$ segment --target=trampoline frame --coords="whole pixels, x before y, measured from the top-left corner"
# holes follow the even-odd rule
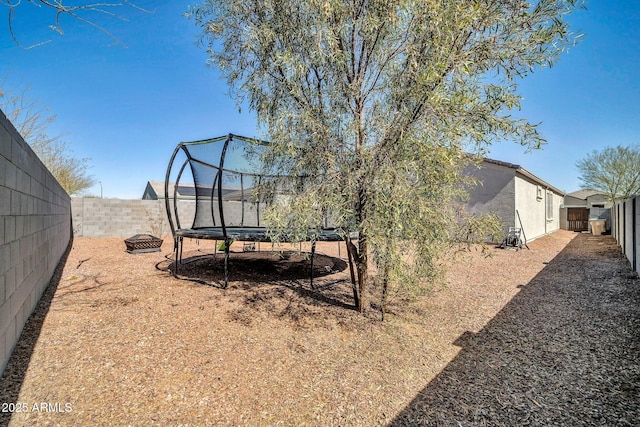
[[[228,135],[209,139],[190,142],[181,142],[175,148],[168,165],[165,178],[165,207],[174,242],[174,268],[172,272],[174,277],[181,278],[178,271],[182,263],[184,238],[224,241],[224,289],[228,288],[230,246],[233,241],[248,242],[272,242],[268,228],[260,226],[260,199],[256,201],[256,216],[258,226],[227,226],[224,213],[222,180],[225,173],[240,174],[242,212],[241,223],[245,220],[243,176],[250,176],[257,177],[259,182],[264,177],[278,178],[276,176],[262,175],[258,173],[244,173],[225,168],[225,159],[228,146],[234,139],[253,144],[267,145],[268,142],[229,133]],[[215,226],[209,227],[194,227],[199,207],[196,202],[196,214],[194,218],[194,224],[189,228],[181,227],[178,211],[178,190],[180,179],[186,167],[194,162],[217,170],[212,186],[211,195],[211,216]],[[349,243],[350,235],[339,228],[319,227],[319,230],[310,230],[304,241],[311,242],[311,262],[310,283],[315,290],[313,269],[317,241]],[[192,157],[188,147],[192,145],[214,143],[225,140],[218,164],[209,163],[205,160]],[[184,152],[187,158],[180,168],[175,183],[172,197],[169,196],[170,175],[173,170],[175,160],[180,151]],[[354,270],[352,257],[348,255],[348,261],[351,272],[352,284],[355,287]],[[214,196],[218,198],[217,209],[220,225],[215,225]],[[278,243],[299,243],[301,240],[293,240],[284,235]],[[196,180],[194,175],[194,184],[196,184],[196,200],[198,200],[198,192]],[[203,280],[190,278],[190,279],[207,284],[212,284]],[[170,203],[172,199],[174,204],[172,212]],[[217,194],[215,192],[217,183]]]

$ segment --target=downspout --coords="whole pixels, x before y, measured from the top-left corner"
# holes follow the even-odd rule
[[[548,227],[548,221],[547,212],[549,200],[548,201],[549,193],[549,189],[547,186],[545,189],[545,196],[544,215],[544,227],[545,231],[544,234],[546,235],[548,234],[548,230],[547,225]]]

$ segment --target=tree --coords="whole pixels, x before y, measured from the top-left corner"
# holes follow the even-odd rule
[[[598,190],[607,194],[612,202],[627,199],[636,194],[640,194],[640,146],[617,146],[615,147],[607,147],[600,151],[594,150],[576,163],[580,174],[579,178],[582,182],[582,188]]]
[[[136,9],[146,12],[146,10],[127,0],[118,3],[90,2],[84,4],[76,2],[73,4],[64,4],[64,0],[28,0],[25,2],[21,0],[0,0],[0,6],[5,6],[8,11],[8,27],[10,35],[16,44],[27,49],[42,45],[49,42],[50,40],[38,43],[25,47],[19,42],[14,30],[14,22],[18,11],[22,7],[29,6],[41,9],[42,8],[55,12],[53,23],[48,27],[52,30],[60,34],[64,34],[61,22],[63,16],[67,16],[91,26],[104,33],[117,44],[121,44],[120,40],[104,27],[96,22],[94,18],[98,15],[104,15],[119,19],[126,19],[114,13],[114,9],[120,7],[127,5]]]
[[[370,260],[383,290],[383,308],[391,290],[418,289],[437,273],[442,251],[456,241],[460,230],[469,230],[456,215],[455,201],[465,193],[464,167],[472,158],[466,151],[479,152],[494,140],[509,139],[535,149],[544,142],[535,125],[511,115],[520,105],[517,82],[538,67],[551,66],[573,39],[564,17],[577,6],[576,1],[542,0],[531,3],[521,0],[284,0],[208,0],[188,13],[202,29],[201,42],[210,56],[209,63],[221,69],[239,106],[246,102],[255,113],[267,139],[271,141],[265,160],[270,168],[314,178],[286,209],[290,219],[274,223],[303,228],[317,223],[321,214],[328,211],[345,229],[357,231],[357,245],[349,245],[358,269],[358,287],[353,291],[359,310],[364,311]]]
[[[50,136],[49,127],[55,120],[55,116],[49,114],[47,109],[42,107],[37,99],[30,98],[26,89],[22,91],[17,95],[4,90],[0,86],[0,108],[5,112],[6,116],[44,164],[66,191],[71,195],[78,194],[93,185],[94,181],[87,173],[89,159],[75,157],[71,151],[69,143],[62,140],[60,135]]]

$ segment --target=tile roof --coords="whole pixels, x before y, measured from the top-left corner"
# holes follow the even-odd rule
[[[566,195],[574,198],[586,200],[587,198],[592,196],[595,195],[605,195],[606,197],[606,193],[604,193],[598,190],[588,189],[580,189],[582,190],[575,191],[571,193],[569,193]]]

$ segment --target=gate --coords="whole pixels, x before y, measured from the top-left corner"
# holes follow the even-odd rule
[[[567,222],[568,230],[577,232],[582,231],[587,231],[588,229],[589,209],[585,208],[568,208],[567,213]]]

